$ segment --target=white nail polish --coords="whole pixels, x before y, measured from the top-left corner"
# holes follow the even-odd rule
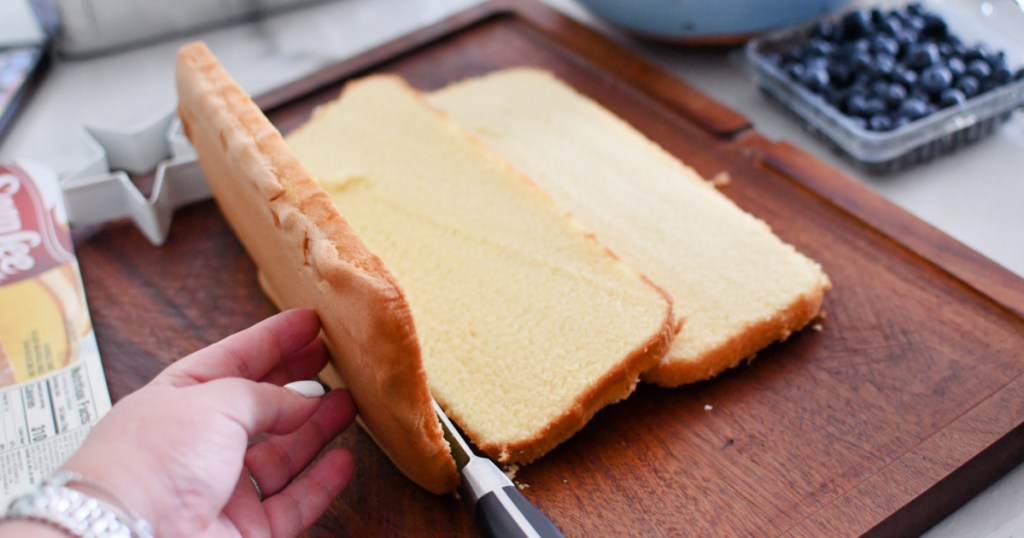
[[[286,384],[284,388],[291,390],[300,395],[305,397],[314,398],[322,397],[325,393],[323,386],[318,381],[306,380],[304,381],[298,381]]]

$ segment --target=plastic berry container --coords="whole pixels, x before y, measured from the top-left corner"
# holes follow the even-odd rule
[[[780,104],[800,121],[807,129],[827,142],[861,169],[874,174],[889,174],[952,152],[983,139],[1012,117],[1017,109],[1024,109],[1024,79],[1020,75],[1024,60],[1024,41],[1013,38],[1009,31],[1002,31],[995,22],[1006,23],[1012,17],[1008,29],[1024,24],[1024,13],[1017,11],[1013,2],[998,5],[1001,11],[999,21],[982,13],[976,4],[953,6],[936,1],[915,2],[929,12],[941,16],[951,34],[970,46],[982,44],[991,51],[1002,51],[1015,76],[1011,81],[968,98],[958,104],[938,109],[891,130],[870,130],[862,119],[842,110],[823,95],[791,77],[779,60],[780,56],[806,45],[821,23],[840,25],[849,12],[874,8],[884,11],[905,8],[906,4],[878,2],[866,7],[862,5],[795,28],[774,33],[747,43],[746,54],[753,67],[757,84],[763,93]]]

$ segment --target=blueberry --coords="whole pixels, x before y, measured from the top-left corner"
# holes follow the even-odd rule
[[[892,131],[900,128],[907,124],[910,120],[904,116],[895,116],[892,121]]]
[[[867,129],[867,122],[864,118],[858,117],[850,117],[849,120],[857,127],[861,129]]]
[[[894,57],[899,54],[900,47],[899,43],[893,38],[884,34],[878,34],[871,41],[872,50],[877,54],[885,54]]]
[[[869,128],[874,131],[888,131],[892,129],[892,120],[889,116],[882,114],[878,114],[871,117],[868,122]]]
[[[939,62],[940,58],[940,54],[937,47],[934,43],[926,43],[913,48],[910,53],[907,63],[910,67],[920,70]]]
[[[931,96],[919,90],[913,90],[908,93],[908,99],[916,99],[921,101],[927,104],[931,101]]]
[[[923,15],[924,25],[922,29],[922,34],[928,37],[936,39],[944,39],[948,34],[948,27],[944,19],[936,14],[929,13]]]
[[[966,101],[966,96],[961,90],[953,88],[947,88],[940,93],[939,103],[944,108],[958,105]]]
[[[959,79],[956,84],[956,89],[960,90],[967,98],[973,97],[979,93],[980,89],[980,84],[977,78],[970,75],[965,75]]]
[[[967,49],[963,56],[965,61],[969,62],[973,60],[981,59],[983,60],[987,57],[989,53],[987,49],[984,45],[979,45]]]
[[[806,70],[801,80],[804,85],[811,90],[817,93],[819,93],[827,87],[829,86],[829,76],[827,70],[823,67],[814,67]]]
[[[797,81],[801,81],[805,73],[805,68],[803,64],[798,63],[789,64],[786,68],[786,72],[789,77]]]
[[[926,25],[925,19],[921,16],[912,16],[907,18],[906,25],[915,30],[919,32],[923,31]]]
[[[947,38],[943,41],[951,46],[953,54],[960,57],[964,56],[967,52],[968,48],[957,36],[951,34],[946,37]]]
[[[889,106],[894,108],[899,106],[907,96],[907,90],[902,84],[896,83],[890,83],[881,96]]]
[[[842,87],[847,86],[851,80],[852,74],[850,67],[841,62],[831,62],[827,67],[829,77],[833,84]]]
[[[966,71],[966,64],[960,58],[956,57],[952,57],[947,60],[946,65],[952,75],[957,78],[963,75]]]
[[[897,68],[894,72],[892,77],[894,82],[897,82],[908,88],[915,86],[918,80],[918,76],[916,72],[912,70],[903,68]]]
[[[814,37],[829,41],[835,40],[838,36],[838,30],[836,26],[828,22],[820,22],[815,25],[811,33],[812,37]]]
[[[905,8],[906,12],[911,15],[921,15],[925,13],[925,10],[923,6],[920,2],[913,2],[908,4]]]
[[[1009,83],[1013,79],[1014,75],[1012,70],[1006,66],[1001,66],[993,71],[992,76],[993,81],[1000,85]]]
[[[872,68],[873,60],[872,56],[868,53],[864,52],[855,54],[851,59],[850,63],[853,70],[857,72],[860,72],[868,70]]]
[[[834,86],[830,85],[821,92],[823,99],[834,107],[839,108],[844,100],[845,98],[844,92]]]
[[[1008,62],[1005,55],[1005,51],[999,51],[994,53],[990,53],[984,58],[994,70],[999,68],[1008,66]]]
[[[893,36],[899,44],[902,52],[907,53],[912,49],[917,42],[918,37],[917,33],[909,29],[902,29]]]
[[[871,49],[871,41],[865,38],[860,38],[848,42],[844,46],[844,51],[851,57],[861,53],[869,53]]]
[[[870,92],[873,96],[880,97],[884,98],[884,94],[888,89],[890,83],[883,79],[879,78],[873,80],[870,84]]]
[[[971,60],[967,63],[966,72],[972,76],[979,80],[984,80],[991,76],[991,67],[986,61],[977,58]]]
[[[891,15],[889,15],[879,22],[876,26],[878,30],[892,36],[896,36],[903,29],[903,25],[898,17]]]
[[[865,97],[867,97],[870,92],[870,86],[874,79],[869,73],[862,72],[854,75],[854,76],[847,88],[851,95],[854,94],[859,94]]]
[[[846,113],[852,116],[864,116],[866,113],[867,100],[862,94],[854,93],[849,96],[845,104],[845,109]]]
[[[863,112],[864,112],[863,116],[869,117],[881,114],[885,112],[887,108],[886,103],[880,98],[870,98],[865,101]]]
[[[807,44],[805,48],[807,54],[813,56],[826,57],[830,55],[834,52],[834,46],[829,42],[822,39],[811,39]]]
[[[858,10],[849,13],[843,17],[842,22],[843,33],[842,34],[845,39],[851,39],[866,36],[872,31],[872,24],[870,12],[863,10]]]
[[[829,63],[829,59],[825,57],[815,56],[805,58],[807,59],[803,62],[806,70],[819,68],[822,69],[826,69]]]
[[[872,67],[872,73],[877,76],[882,77],[890,77],[897,65],[895,58],[886,54],[879,53],[874,59]]]
[[[797,63],[803,61],[803,53],[801,48],[797,48],[786,51],[782,56],[784,62],[791,63]]]
[[[950,87],[953,81],[953,77],[949,69],[941,65],[932,65],[921,72],[920,81],[921,88],[931,94],[937,94]]]
[[[905,116],[912,121],[925,116],[928,112],[928,106],[926,102],[917,98],[908,98],[902,105],[900,109],[901,114]]]

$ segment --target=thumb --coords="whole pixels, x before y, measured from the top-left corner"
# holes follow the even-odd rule
[[[317,393],[305,387],[295,390],[268,383],[256,382],[240,378],[222,378],[201,384],[190,389],[202,393],[202,400],[212,405],[210,411],[220,413],[240,425],[250,438],[263,433],[276,434],[287,434],[294,431],[311,418],[320,405],[322,390]]]

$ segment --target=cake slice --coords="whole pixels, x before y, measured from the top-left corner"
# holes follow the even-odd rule
[[[281,307],[310,307],[318,312],[333,362],[355,400],[363,424],[398,468],[413,481],[435,494],[454,490],[459,476],[433,407],[421,360],[421,351],[404,293],[390,272],[354,233],[321,186],[312,179],[273,126],[201,43],[193,43],[180,49],[177,66],[178,111],[186,133],[198,153],[202,168],[223,214],[259,268],[262,277]]]
[[[763,347],[803,327],[818,314],[829,280],[819,265],[776,237],[764,222],[743,211],[692,170],[622,120],[546,72],[520,67],[457,83],[430,95],[429,101],[472,132],[547,191],[605,245],[672,295],[678,318],[687,320],[664,359],[643,375],[645,379],[668,387],[710,378],[749,357]]]
[[[603,406],[626,397],[635,387],[640,373],[652,367],[665,352],[675,327],[670,301],[663,292],[615,257],[565,214],[549,196],[462,128],[435,110],[401,80],[392,76],[373,76],[349,83],[339,99],[316,110],[310,120],[287,137],[288,144],[309,172],[319,180],[357,234],[396,276],[406,294],[416,326],[430,389],[446,411],[480,449],[499,462],[526,463],[540,456],[581,428]]]

